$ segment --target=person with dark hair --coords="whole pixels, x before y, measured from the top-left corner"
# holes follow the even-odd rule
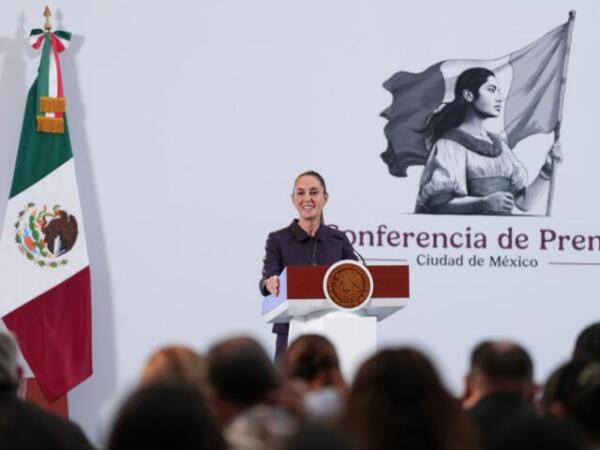
[[[334,420],[341,411],[344,404],[347,387],[342,375],[336,350],[332,343],[324,336],[313,334],[306,334],[295,340],[286,351],[281,361],[281,370],[285,381],[301,381],[305,390],[303,401],[304,414],[307,418],[315,420]]]
[[[289,226],[269,234],[267,238],[265,256],[263,261],[262,278],[259,284],[260,290],[263,295],[279,295],[279,276],[285,267],[293,265],[330,265],[338,261],[346,259],[357,259],[351,244],[344,233],[324,225],[323,210],[329,197],[324,179],[318,172],[310,170],[302,173],[295,178],[291,199],[298,213],[298,219],[294,219]],[[285,323],[273,325],[273,332],[277,335],[276,348],[276,359],[282,355],[287,346],[289,324]]]
[[[468,450],[476,448],[474,432],[463,412],[458,401],[447,392],[431,362],[421,352],[408,348],[381,350],[362,364],[351,387],[345,413],[342,422],[344,431],[353,438],[361,450],[385,450],[408,449],[431,450]]]
[[[77,425],[54,414],[45,411],[33,404],[22,400],[18,398],[17,392],[21,370],[17,362],[17,346],[15,341],[10,335],[0,332],[0,448],[14,450],[92,450],[92,446],[82,431]]]
[[[535,205],[548,185],[554,165],[552,161],[560,159],[560,147],[558,142],[552,146],[538,175],[531,183],[527,184],[527,170],[500,136],[486,130],[485,124],[488,119],[500,117],[503,100],[500,85],[493,72],[485,68],[477,67],[465,70],[457,78],[454,90],[454,98],[450,103],[444,104],[430,115],[423,131],[430,150],[428,160],[422,173],[415,211],[419,213],[463,214],[510,214],[514,207],[527,211]]]
[[[578,335],[573,353],[573,359],[592,359],[600,361],[600,322],[596,322],[588,326]]]
[[[544,384],[542,392],[542,397],[540,401],[541,412],[545,415],[551,417],[561,420],[564,419],[565,414],[563,404],[557,399],[558,387],[558,382],[563,372],[568,365],[568,363],[564,363],[552,371]]]
[[[271,448],[287,437],[295,430],[296,422],[288,412],[274,403],[272,399],[280,385],[274,365],[262,347],[254,340],[248,337],[236,337],[222,341],[211,348],[208,354],[208,378],[211,389],[209,396],[213,410],[224,429],[224,434],[230,450],[259,450]]]
[[[561,420],[566,420],[572,423],[579,429],[586,440],[590,448],[600,448],[600,361],[577,359],[564,364],[557,373],[552,398],[548,399],[549,407],[549,413],[554,417]]]
[[[172,449],[177,450],[193,450],[200,449],[225,450],[226,446],[219,427],[208,406],[197,390],[185,385],[150,385],[137,391],[130,397],[118,414],[108,442],[108,450],[129,450],[133,449],[156,450]]]
[[[475,347],[471,356],[470,370],[465,380],[466,388],[464,403],[467,413],[479,430],[484,448],[488,448],[493,435],[503,424],[507,420],[518,415],[536,415],[532,405],[536,389],[533,380],[533,363],[527,351],[521,346],[513,342],[503,341],[484,341]]]

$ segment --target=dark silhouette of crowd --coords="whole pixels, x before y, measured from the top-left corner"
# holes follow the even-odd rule
[[[110,450],[160,449],[261,450],[534,450],[600,450],[600,321],[585,328],[577,338],[572,354],[567,361],[556,369],[542,387],[535,385],[533,360],[523,345],[507,340],[487,340],[476,345],[472,351],[463,396],[457,399],[448,391],[440,374],[430,359],[421,351],[408,347],[382,349],[363,362],[352,380],[344,380],[335,348],[326,337],[306,334],[293,342],[276,366],[258,342],[244,335],[219,341],[204,355],[184,346],[161,348],[151,356],[142,372],[139,384],[118,409],[103,448]],[[92,449],[91,445],[78,425],[42,410],[18,397],[19,372],[15,340],[7,334],[0,334],[0,449]]]

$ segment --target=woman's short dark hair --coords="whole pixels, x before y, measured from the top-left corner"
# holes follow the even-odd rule
[[[448,131],[461,125],[465,119],[468,104],[463,97],[463,92],[466,90],[472,93],[475,100],[479,97],[479,88],[487,81],[490,76],[495,76],[494,72],[488,69],[480,67],[475,67],[463,71],[457,78],[454,91],[454,99],[449,103],[442,105],[441,109],[431,114],[427,119],[424,130],[427,142],[432,145]]]

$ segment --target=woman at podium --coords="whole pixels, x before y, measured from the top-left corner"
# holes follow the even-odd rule
[[[266,246],[266,252],[263,262],[262,278],[259,284],[262,295],[277,295],[279,291],[279,275],[285,267],[293,265],[324,265],[328,266],[338,261],[346,259],[357,259],[352,246],[343,232],[326,226],[323,222],[323,211],[328,199],[328,195],[323,177],[315,171],[307,171],[297,176],[295,180],[291,200],[298,213],[298,218],[293,220],[289,226],[273,232],[268,235]],[[285,323],[273,325],[273,332],[277,335],[275,356],[277,360],[285,351],[287,346],[289,324]]]

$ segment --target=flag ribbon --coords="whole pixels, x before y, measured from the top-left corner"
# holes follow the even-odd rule
[[[64,133],[64,115],[66,108],[63,86],[63,81],[59,55],[67,48],[71,35],[70,33],[63,31],[50,32],[39,29],[33,29],[30,35],[30,44],[35,50],[42,48],[42,54],[38,74],[36,114],[37,131],[45,133]]]

